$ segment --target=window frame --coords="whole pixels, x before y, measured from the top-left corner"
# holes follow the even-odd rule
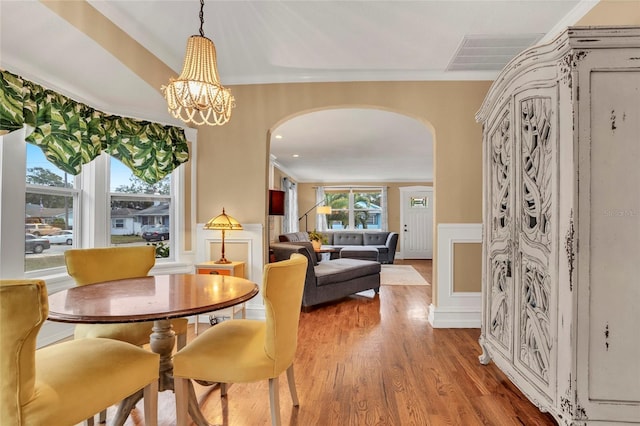
[[[383,200],[384,196],[384,186],[324,186],[325,203],[328,205],[327,199],[330,194],[343,193],[348,194],[348,205],[346,209],[340,209],[338,210],[348,212],[348,223],[346,228],[339,230],[340,231],[362,231],[366,232],[387,231],[389,229],[383,229],[383,223],[382,216],[387,208],[386,204]],[[357,208],[355,206],[355,194],[365,192],[379,192],[381,201],[380,210]],[[356,220],[356,213],[361,211],[373,211],[380,214],[380,228],[355,228]],[[337,229],[332,229],[326,222],[327,232],[338,231]]]
[[[0,134],[0,182],[2,190],[0,196],[0,279],[14,279],[22,277],[28,279],[46,279],[49,291],[57,291],[69,286],[69,278],[64,267],[60,267],[26,272],[24,266],[24,240],[25,204],[27,190],[26,177],[26,143],[27,128],[23,128],[10,133]],[[101,154],[98,158],[83,166],[83,170],[75,179],[74,195],[77,199],[77,206],[74,211],[74,247],[110,247],[110,216],[109,159],[107,154]],[[197,130],[185,128],[185,134],[191,145],[191,154],[190,167],[179,167],[172,173],[170,197],[172,219],[170,223],[171,232],[178,237],[171,240],[173,256],[168,259],[158,259],[162,271],[184,270],[188,262],[187,254],[184,249],[186,231],[195,236],[195,197],[196,189],[194,184],[197,171],[194,159],[196,150]],[[35,185],[35,190],[60,195],[60,191],[68,191],[70,188],[42,187]],[[191,200],[189,218],[186,218],[186,200]],[[189,195],[184,192],[188,181],[192,182]],[[185,229],[187,221],[192,229]],[[29,189],[33,192],[34,188],[30,185]],[[186,170],[191,170],[188,177]],[[22,200],[18,204],[14,200]]]

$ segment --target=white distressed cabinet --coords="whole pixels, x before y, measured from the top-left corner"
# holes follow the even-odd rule
[[[494,362],[535,405],[553,415],[560,425],[619,425],[640,423],[640,27],[578,28],[567,29],[551,43],[529,49],[510,62],[494,82],[476,118],[483,126],[483,303],[480,362]]]

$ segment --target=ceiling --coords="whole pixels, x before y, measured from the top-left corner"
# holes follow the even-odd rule
[[[598,2],[585,0],[353,1],[206,1],[204,9],[204,34],[216,43],[220,78],[224,85],[290,82],[437,80],[491,80],[511,57],[529,45],[550,39],[567,25],[572,25]],[[187,37],[199,33],[198,0],[97,1],[51,2],[0,0],[0,66],[106,112],[177,125],[182,124],[168,114],[159,86],[181,71]],[[342,109],[301,115],[273,130],[283,138],[272,141],[272,153],[277,164],[299,181],[349,182],[380,181],[432,181],[432,139],[427,127],[413,119],[393,113],[375,110]],[[142,68],[134,63],[142,51],[146,56]],[[393,145],[394,161],[389,162],[389,145]]]

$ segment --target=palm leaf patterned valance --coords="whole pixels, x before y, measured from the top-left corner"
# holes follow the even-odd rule
[[[41,148],[48,160],[62,170],[73,175],[79,174],[83,165],[93,160],[103,151],[119,160],[133,171],[135,176],[150,184],[156,183],[189,159],[188,146],[182,128],[107,114],[47,89],[4,70],[0,70],[0,130],[11,132],[20,129],[26,124],[34,128],[33,132],[26,138],[27,142],[34,144]]]

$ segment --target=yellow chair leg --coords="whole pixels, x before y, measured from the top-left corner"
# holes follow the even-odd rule
[[[272,426],[280,426],[281,422],[280,415],[279,392],[279,381],[278,377],[269,379],[269,393],[271,410],[271,414]]]
[[[297,407],[299,406],[299,402],[297,394],[294,375],[293,364],[286,370],[286,371],[289,388],[292,400],[293,406]]]
[[[179,350],[185,347],[187,342],[187,335],[185,332],[184,334],[180,334],[176,336],[177,346],[177,350]]]
[[[174,378],[174,390],[176,402],[176,414],[177,426],[188,426],[188,411],[189,379],[181,378]]]
[[[157,426],[158,422],[158,382],[159,381],[155,380],[145,387],[143,391],[144,405],[144,410],[145,426]]]

